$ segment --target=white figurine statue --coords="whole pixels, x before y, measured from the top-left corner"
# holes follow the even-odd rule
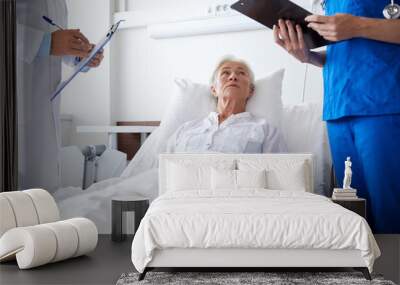
[[[348,158],[347,156],[347,160],[345,162],[345,169],[344,173],[343,188],[345,190],[352,189],[351,186],[352,175],[352,171],[351,166],[352,168],[352,163],[349,156]]]

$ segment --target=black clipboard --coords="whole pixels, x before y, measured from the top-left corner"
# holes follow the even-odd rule
[[[232,5],[231,8],[272,29],[278,22],[279,19],[290,20],[300,25],[304,34],[304,40],[307,46],[312,49],[328,45],[330,42],[326,40],[315,31],[307,27],[308,23],[304,19],[312,13],[288,0],[240,0]]]

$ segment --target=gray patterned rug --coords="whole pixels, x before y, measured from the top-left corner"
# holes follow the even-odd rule
[[[382,276],[372,275],[373,281],[366,280],[360,272],[320,272],[316,273],[310,272],[245,272],[217,272],[213,273],[203,272],[148,272],[144,280],[138,281],[139,273],[132,273],[122,274],[115,285],[140,285],[153,284],[162,285],[166,284],[171,285],[201,284],[224,285],[242,285],[253,284],[280,285],[316,284],[317,285],[356,285],[360,284],[377,285],[396,285],[393,282],[384,280]]]

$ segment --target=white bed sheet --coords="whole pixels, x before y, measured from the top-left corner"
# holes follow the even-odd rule
[[[374,261],[380,254],[378,246],[366,221],[358,215],[332,202],[325,197],[318,195],[304,192],[249,189],[247,190],[218,192],[202,191],[192,191],[170,192],[159,197],[153,202],[141,223],[132,243],[132,262],[138,271],[142,272],[148,263],[152,260],[155,249],[178,248],[265,248],[280,249],[284,248],[293,249],[355,249],[360,251],[367,267],[372,271]]]

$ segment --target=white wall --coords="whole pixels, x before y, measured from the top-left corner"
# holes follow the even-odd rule
[[[74,127],[69,142],[74,145],[97,144],[107,143],[107,136],[104,134],[77,134],[74,126],[81,125],[110,125],[110,47],[107,46],[104,53],[105,58],[99,68],[93,69],[86,74],[82,73],[77,76],[65,90],[62,95],[61,114],[71,114],[73,117]],[[112,12],[110,0],[67,0],[67,4],[69,12],[69,28],[80,28],[81,32],[93,43],[99,41],[110,27]],[[72,71],[70,67],[64,66],[63,71],[64,77]]]
[[[112,72],[112,121],[127,120],[160,120],[173,90],[173,78],[178,77],[184,77],[201,82],[207,83],[217,60],[224,55],[231,54],[244,59],[250,63],[257,77],[262,77],[270,72],[282,67],[286,68],[286,74],[283,95],[285,103],[298,103],[304,101],[322,101],[322,85],[321,70],[309,66],[306,78],[306,65],[297,62],[273,42],[271,31],[265,30],[230,33],[158,40],[149,38],[146,28],[133,28],[120,31],[113,43]],[[175,7],[177,17],[182,16],[182,11],[186,11],[186,16],[191,15],[196,16],[205,15],[211,0],[137,0],[130,4],[134,10],[149,11],[154,14],[168,13],[173,17]],[[313,0],[298,0],[297,2],[311,10]]]

